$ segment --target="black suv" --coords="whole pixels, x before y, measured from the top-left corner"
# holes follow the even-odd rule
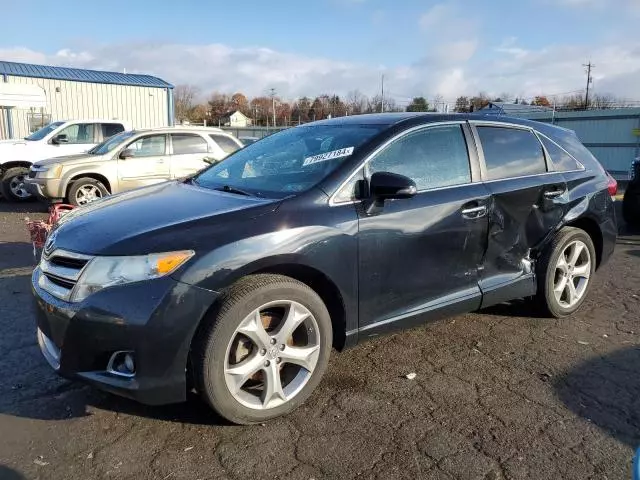
[[[236,423],[256,423],[291,411],[309,396],[324,374],[332,347],[340,349],[385,332],[519,298],[532,297],[531,305],[559,318],[570,314],[582,305],[596,270],[613,252],[617,232],[608,174],[571,131],[544,124],[509,118],[491,119],[483,116],[403,113],[344,117],[291,128],[250,145],[193,177],[135,190],[98,201],[66,215],[48,239],[41,262],[31,277],[38,313],[38,341],[45,357],[60,374],[85,380],[104,389],[151,404],[185,401],[188,388],[194,388],[219,414]]]

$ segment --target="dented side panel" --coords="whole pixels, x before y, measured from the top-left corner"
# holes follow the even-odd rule
[[[517,280],[522,276],[532,272],[532,262],[535,255],[535,249],[562,223],[569,199],[566,180],[561,173],[549,173],[541,175],[489,182],[485,184],[492,194],[489,218],[487,249],[483,268],[480,277],[480,287],[485,292]],[[548,193],[563,191],[561,195],[550,197]]]

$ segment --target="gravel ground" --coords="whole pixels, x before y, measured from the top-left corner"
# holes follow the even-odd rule
[[[611,262],[600,270],[584,307],[573,318],[558,320],[531,317],[526,304],[517,303],[446,320],[365,343],[353,349],[333,355],[327,375],[312,398],[292,415],[260,426],[238,427],[225,424],[195,398],[184,404],[165,407],[146,407],[57,377],[42,358],[35,341],[33,316],[30,312],[29,274],[34,263],[23,217],[44,218],[43,207],[35,203],[15,208],[0,200],[0,392],[0,479],[40,478],[45,479],[220,479],[260,478],[323,479],[372,478],[481,479],[629,479],[633,450],[640,441],[640,235],[623,234]],[[418,374],[411,380],[405,377],[410,371]]]

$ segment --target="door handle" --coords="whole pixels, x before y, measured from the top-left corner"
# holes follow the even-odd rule
[[[555,189],[557,190],[553,190],[545,191],[543,195],[547,199],[553,199],[563,195],[564,194],[566,190],[564,189]]]
[[[462,209],[461,213],[464,218],[471,219],[475,219],[484,217],[487,213],[487,207],[483,205],[479,206]]]
[[[164,164],[165,162],[165,160],[163,159],[160,159],[156,160],[156,163],[159,164]]]

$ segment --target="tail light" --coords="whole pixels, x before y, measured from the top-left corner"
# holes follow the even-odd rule
[[[608,178],[607,187],[609,195],[613,197],[617,194],[618,186],[617,182],[608,172],[607,174]]]

